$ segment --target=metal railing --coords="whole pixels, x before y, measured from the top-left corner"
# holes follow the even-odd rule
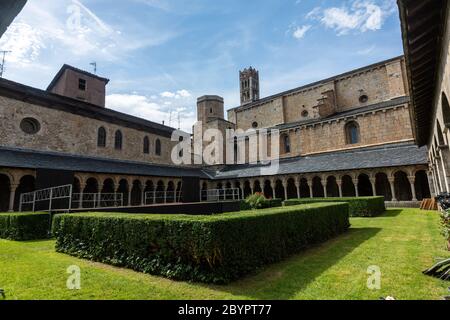
[[[182,199],[182,192],[180,191],[151,191],[149,192],[145,192],[144,199],[144,204],[147,205],[156,204],[177,203],[181,203]]]
[[[202,190],[201,193],[201,201],[204,202],[215,202],[231,200],[241,200],[241,193],[239,188],[230,188],[228,189],[218,189]]]
[[[72,195],[72,202],[73,208],[84,209],[89,209],[115,207],[123,207],[123,198],[124,198],[122,193],[76,193]]]
[[[55,208],[58,209],[65,209],[70,210],[72,203],[72,185],[65,185],[56,187],[38,190],[28,193],[21,194],[20,197],[19,211],[22,212],[25,206],[30,207],[31,211],[35,212],[37,204],[45,205],[42,203],[48,202],[48,207],[46,206],[45,208],[39,207],[39,211],[52,211],[56,200],[62,200],[66,199],[68,203],[67,208]]]

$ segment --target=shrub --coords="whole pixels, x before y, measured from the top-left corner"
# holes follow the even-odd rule
[[[0,216],[0,238],[19,241],[36,240],[49,238],[49,234],[51,221],[51,214],[47,213],[2,213]]]
[[[290,206],[295,205],[312,203],[329,202],[345,202],[349,203],[349,213],[351,217],[374,217],[379,215],[386,211],[384,197],[352,197],[348,198],[312,198],[296,199],[286,200],[284,203],[285,206]]]
[[[55,216],[53,227],[57,251],[76,256],[174,279],[220,284],[227,283],[251,272],[266,264],[276,262],[307,247],[327,240],[347,230],[349,226],[348,204],[341,203],[301,206],[222,214],[213,216],[100,214],[98,213]]]
[[[260,209],[265,209],[275,207],[281,207],[282,205],[282,199],[268,199],[261,193],[256,193],[252,195],[251,195],[245,199],[243,204],[241,204],[241,210]]]

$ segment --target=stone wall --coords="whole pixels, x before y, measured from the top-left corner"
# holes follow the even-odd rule
[[[142,131],[113,124],[106,122],[40,106],[0,96],[0,145],[46,151],[52,151],[108,158],[165,164],[171,163],[171,152],[173,143],[170,138],[162,137]],[[33,117],[39,121],[41,127],[39,132],[32,135],[24,133],[20,127],[21,120],[27,117]],[[97,132],[102,125],[107,131],[106,148],[97,148]],[[120,129],[123,135],[123,150],[115,150],[114,145],[115,132]],[[143,154],[143,140],[146,135],[150,140],[150,154]],[[156,139],[160,139],[162,147],[162,156],[155,156],[155,145]]]

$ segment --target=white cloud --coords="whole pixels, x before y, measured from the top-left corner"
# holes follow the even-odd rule
[[[160,95],[161,97],[166,98],[173,98],[175,99],[188,98],[192,96],[190,92],[184,89],[173,92],[167,91],[160,93]]]
[[[305,25],[301,27],[296,27],[293,33],[293,37],[297,39],[300,39],[304,37],[308,30],[309,31],[311,27],[311,25]]]
[[[187,132],[192,132],[192,126],[196,120],[196,115],[193,111],[186,107],[184,101],[176,105],[173,101],[161,100],[153,100],[152,97],[148,98],[147,96],[135,94],[111,94],[106,97],[106,106],[111,109],[128,114],[129,114],[160,124],[164,121],[164,124],[178,129],[178,114],[180,121],[180,129]]]
[[[394,12],[394,6],[392,2],[393,1],[385,0],[381,2],[376,0],[352,0],[349,6],[345,5],[341,7],[332,7],[323,9],[318,7],[314,9],[305,16],[309,19],[317,20],[327,28],[335,30],[339,36],[347,34],[351,31],[362,32],[380,30],[386,18]]]
[[[376,47],[377,46],[373,45],[369,47],[368,48],[357,51],[356,54],[361,55],[368,55],[373,52],[376,48]]]

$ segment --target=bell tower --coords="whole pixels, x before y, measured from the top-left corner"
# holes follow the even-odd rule
[[[243,105],[259,100],[260,96],[259,77],[259,73],[255,68],[250,67],[243,70],[239,72],[240,80],[240,97],[241,105]]]

